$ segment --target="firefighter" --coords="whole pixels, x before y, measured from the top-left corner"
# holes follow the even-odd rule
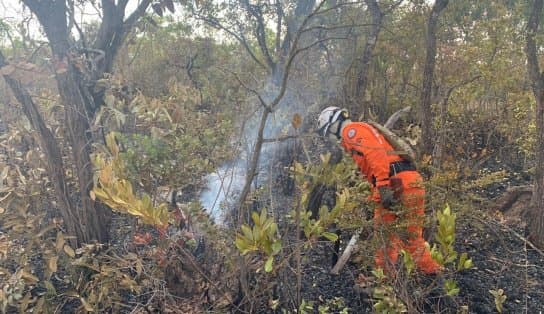
[[[439,272],[442,267],[432,258],[423,236],[425,190],[422,184],[422,176],[417,172],[413,163],[396,154],[394,148],[378,130],[369,124],[362,122],[352,122],[349,118],[348,110],[335,107],[328,107],[321,112],[318,119],[318,134],[334,140],[340,140],[340,144],[352,157],[362,173],[372,186],[370,199],[376,203],[374,211],[374,227],[376,235],[383,233],[384,237],[377,237],[380,242],[375,257],[375,265],[388,272],[392,270],[398,259],[398,255],[402,249],[410,253],[418,269],[427,274],[433,274]]]

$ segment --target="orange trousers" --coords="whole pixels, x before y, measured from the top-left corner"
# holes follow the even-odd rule
[[[423,233],[425,197],[425,190],[422,184],[422,179],[419,173],[415,171],[405,171],[394,176],[402,180],[401,208],[398,216],[395,212],[385,208],[381,205],[379,192],[377,188],[374,189],[370,198],[377,203],[374,212],[374,221],[375,235],[378,241],[378,247],[375,257],[375,262],[377,266],[383,269],[386,273],[390,273],[394,268],[399,256],[400,250],[404,250],[410,253],[418,269],[425,273],[430,274],[438,272],[441,267],[437,262],[432,259],[430,252],[423,237]]]

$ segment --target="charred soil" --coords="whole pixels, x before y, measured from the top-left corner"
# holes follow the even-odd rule
[[[420,313],[458,313],[463,310],[469,313],[497,313],[495,298],[491,291],[504,290],[503,294],[506,298],[503,304],[503,313],[540,313],[544,311],[544,253],[531,245],[524,237],[524,224],[520,214],[528,202],[528,198],[521,198],[505,213],[493,212],[461,215],[458,219],[456,237],[456,250],[461,253],[466,251],[473,262],[473,268],[460,272],[448,277],[456,281],[460,289],[459,294],[452,298],[446,296],[439,284],[427,294],[425,300],[420,300]],[[331,301],[341,297],[345,306],[349,308],[349,313],[371,313],[373,302],[370,289],[357,289],[357,285],[359,274],[369,275],[368,269],[360,269],[360,265],[352,262],[345,267],[339,275],[330,275],[332,251],[332,243],[322,243],[308,253],[304,270],[302,296],[304,300],[314,300],[316,309],[320,306],[331,306]],[[413,298],[416,298],[418,288],[424,290],[426,286],[435,279],[421,277],[408,285],[414,289]],[[437,282],[443,282],[444,278],[437,277]]]

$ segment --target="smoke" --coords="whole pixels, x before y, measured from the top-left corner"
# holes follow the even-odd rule
[[[269,116],[264,132],[264,139],[273,139],[288,135],[294,135],[295,131],[291,125],[294,114],[299,114],[304,120],[303,125],[312,125],[318,112],[328,99],[335,98],[340,76],[334,74],[335,70],[324,70],[328,67],[323,64],[323,52],[318,50],[316,54],[306,54],[302,62],[313,66],[303,67],[291,75],[287,90],[280,102]],[[200,196],[201,203],[218,223],[224,222],[228,211],[237,201],[245,182],[252,151],[254,146],[263,109],[261,105],[257,105],[261,107],[245,121],[240,142],[240,153],[237,158],[219,167],[216,172],[209,174],[207,178],[207,186]],[[252,188],[272,188],[274,176],[278,174],[278,167],[274,164],[281,152],[289,145],[293,145],[293,139],[284,141],[275,141],[263,144],[260,157],[256,177],[252,183]],[[278,79],[270,77],[266,81],[260,95],[266,103],[270,103],[279,93]],[[269,198],[282,197],[276,191],[268,190]],[[344,71],[343,67],[337,64],[336,71]],[[257,99],[253,102],[258,104]]]
[[[200,194],[200,202],[217,222],[224,222],[226,211],[231,205],[235,204],[244,185],[250,161],[252,150],[256,141],[257,132],[263,108],[261,108],[249,117],[244,125],[240,142],[240,154],[236,159],[225,164],[218,168],[216,172],[209,174],[206,179],[208,183],[206,189]],[[290,88],[286,92],[280,103],[276,107],[273,113],[269,115],[264,132],[264,139],[275,139],[287,135],[293,135],[294,131],[290,123],[295,113],[301,114],[305,103],[309,105],[301,94]],[[252,183],[254,188],[263,187],[272,178],[270,172],[272,163],[283,146],[289,143],[278,141],[263,144],[260,157],[256,177]],[[272,79],[268,79],[261,95],[265,102],[270,102],[279,93],[279,88]]]

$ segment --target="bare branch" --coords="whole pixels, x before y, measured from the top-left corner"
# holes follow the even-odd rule
[[[257,97],[261,105],[268,111],[270,111],[270,109],[268,105],[259,92],[252,88],[248,86],[243,81],[239,76],[238,74],[232,71],[228,70],[222,70],[226,72],[227,72],[232,75],[233,75],[240,85],[253,94]]]
[[[340,271],[344,266],[349,259],[363,230],[363,228],[358,228],[355,232],[345,248],[343,253],[337,262],[331,270],[330,273],[334,275],[338,275]]]
[[[280,142],[291,139],[301,138],[300,137],[299,135],[286,135],[288,136],[284,136],[276,138],[267,139],[263,139],[263,143],[267,143]]]
[[[257,64],[259,66],[266,69],[267,68],[257,57],[249,45],[247,40],[242,34],[238,34],[221,23],[219,20],[205,16],[193,10],[193,16],[198,19],[203,21],[212,27],[223,31],[232,36],[240,43],[241,43],[244,48],[250,56]]]
[[[393,11],[395,9],[399,6],[401,5],[404,0],[399,0],[389,6],[389,8],[388,8],[383,11],[384,15],[386,15]]]
[[[255,29],[255,36],[259,45],[261,52],[265,58],[269,68],[272,69],[275,67],[275,63],[269,51],[266,39],[266,28],[265,24],[262,10],[261,6],[257,5],[251,5],[247,0],[242,2],[246,7],[246,10],[256,19],[257,25]]]
[[[348,28],[359,27],[374,26],[374,24],[370,23],[366,24],[355,24],[343,25],[325,26],[319,25],[310,27],[303,30],[300,32],[304,33],[315,30],[320,30],[329,31]]]
[[[141,17],[143,16],[146,10],[149,6],[151,2],[151,0],[143,0],[138,6],[127,18],[124,22],[124,29],[127,30],[131,29],[136,21]]]

